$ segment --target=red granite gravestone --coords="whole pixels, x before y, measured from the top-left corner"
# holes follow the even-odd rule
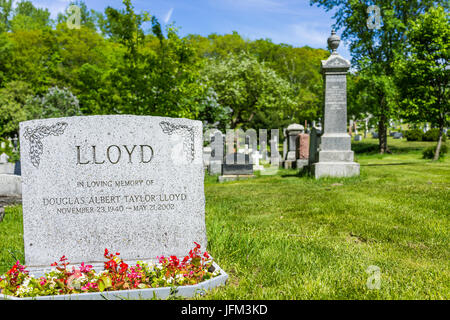
[[[302,133],[297,136],[297,159],[300,159],[305,160],[309,159],[309,134],[303,133]]]

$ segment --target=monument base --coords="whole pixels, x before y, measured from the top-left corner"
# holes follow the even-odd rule
[[[360,176],[360,165],[355,162],[319,162],[312,165],[312,172],[317,180],[318,179],[324,177],[345,177]]]
[[[308,166],[308,159],[297,159],[296,162],[296,168],[300,170],[301,170],[305,167]]]

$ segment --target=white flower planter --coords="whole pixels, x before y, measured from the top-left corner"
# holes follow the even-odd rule
[[[0,295],[0,300],[124,300],[157,299],[167,299],[170,295],[188,298],[193,297],[198,294],[202,295],[206,294],[206,291],[225,284],[229,276],[214,262],[214,267],[218,270],[220,270],[220,275],[195,285],[190,285],[175,287],[168,287],[114,291],[109,291],[89,293],[85,293],[64,295],[42,296],[21,298],[5,295]]]

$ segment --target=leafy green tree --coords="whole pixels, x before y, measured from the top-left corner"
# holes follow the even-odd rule
[[[432,6],[436,2],[445,2],[443,1],[431,1],[375,0],[336,0],[332,1],[324,0],[310,0],[310,3],[323,7],[326,11],[335,10],[333,17],[336,21],[335,27],[343,30],[342,38],[350,43],[350,49],[352,56],[352,64],[359,71],[361,76],[369,86],[368,92],[377,102],[368,105],[370,113],[378,119],[379,143],[379,153],[389,152],[387,141],[387,128],[389,119],[397,114],[397,106],[394,98],[396,94],[393,84],[395,53],[404,51],[406,32],[410,20],[415,18],[421,12]],[[369,28],[368,23],[370,19],[368,11],[369,6],[375,4],[380,8],[382,24],[380,28]]]
[[[49,86],[55,84],[56,71],[60,62],[59,50],[57,40],[56,42],[55,33],[51,30],[19,30],[8,34],[12,47],[11,58],[9,62],[8,79],[24,81],[30,84],[35,93],[43,94]]]
[[[0,0],[0,32],[5,32],[10,30],[10,16],[12,12],[12,0]]]
[[[397,83],[400,90],[400,104],[403,117],[415,122],[428,121],[438,125],[439,129],[439,136],[433,160],[438,160],[443,139],[444,129],[449,124],[450,106],[449,86],[450,74],[450,14],[441,7],[430,8],[430,9],[413,22],[408,32],[407,55],[399,55],[396,65]]]
[[[19,122],[28,120],[28,115],[25,106],[29,98],[32,97],[32,91],[27,83],[20,81],[12,81],[7,84],[5,88],[0,89],[0,137],[12,137],[19,132]]]
[[[69,89],[65,88],[51,87],[45,95],[41,97],[37,96],[30,100],[27,100],[27,106],[29,117],[34,119],[45,118],[51,118],[75,116],[82,115],[79,105],[79,102],[77,98]]]
[[[111,8],[106,9],[106,16],[102,29],[112,41],[116,41],[125,49],[121,52],[122,59],[118,65],[110,72],[108,77],[113,89],[117,92],[118,101],[114,108],[115,112],[148,115],[159,115],[192,118],[197,118],[202,107],[208,88],[200,83],[199,68],[200,61],[194,49],[187,40],[178,37],[177,31],[172,25],[166,29],[167,37],[164,36],[159,23],[157,19],[145,12],[139,14],[135,13],[130,1],[124,0],[125,9],[119,10]],[[145,35],[141,25],[146,21],[150,21],[152,26],[152,34]]]
[[[65,23],[61,23],[56,27],[55,34],[58,45],[58,54],[59,62],[55,71],[55,76],[58,80],[58,85],[71,87],[74,93],[78,94],[85,89],[89,90],[89,86],[96,88],[103,82],[97,83],[93,81],[84,82],[88,78],[80,79],[81,73],[85,74],[89,65],[97,69],[101,73],[105,73],[111,66],[113,58],[113,52],[112,44],[105,39],[93,29],[88,28],[83,25],[78,29],[69,29]],[[99,77],[95,77],[95,81],[100,81]]]
[[[19,2],[14,10],[14,16],[11,21],[11,28],[13,31],[22,30],[36,30],[45,28],[51,26],[52,22],[50,18],[50,12],[46,9],[37,8],[33,5],[31,1],[26,1],[22,0],[24,1]]]
[[[7,34],[5,33],[0,33],[0,87],[4,87],[9,78],[9,74],[11,69],[11,61],[13,53],[12,50],[12,44]]]
[[[228,58],[210,59],[203,72],[204,76],[210,86],[213,87],[218,96],[218,101],[223,107],[228,107],[232,110],[231,123],[232,128],[243,126],[247,127],[251,125],[253,119],[258,112],[263,110],[278,114],[280,118],[286,117],[290,118],[294,112],[295,105],[293,90],[288,82],[280,77],[263,63],[259,63],[255,57],[246,53],[238,55],[229,54]]]
[[[222,106],[218,101],[218,96],[212,87],[208,86],[206,94],[204,98],[200,102],[199,113],[197,118],[203,121],[205,130],[215,128],[222,130],[224,132],[230,120],[232,110],[231,108]]]

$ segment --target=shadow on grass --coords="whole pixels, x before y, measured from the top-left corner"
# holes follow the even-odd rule
[[[282,178],[297,177],[309,177],[309,178],[313,177],[313,176],[307,168],[303,168],[300,170],[289,170],[293,172],[286,172],[280,175]]]
[[[388,166],[405,165],[423,165],[423,163],[417,162],[404,162],[400,163],[388,163],[370,164],[360,164],[360,166]]]
[[[376,143],[364,142],[360,142],[356,143],[352,142],[351,148],[355,153],[356,154],[366,154],[370,155],[379,153],[379,145]],[[409,146],[397,146],[389,144],[388,143],[389,150],[390,148],[391,153],[395,154],[408,153],[414,151],[420,151],[424,149],[424,147],[422,146],[413,145]]]

